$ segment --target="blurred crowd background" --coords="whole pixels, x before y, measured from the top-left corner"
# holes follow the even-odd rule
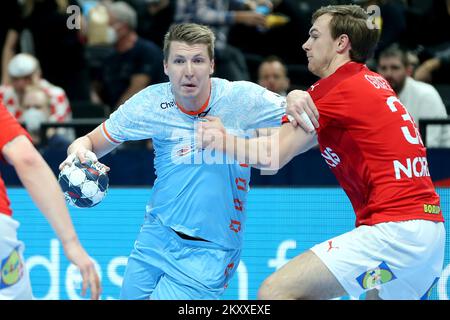
[[[132,95],[149,85],[168,81],[163,71],[162,39],[172,22],[194,22],[209,25],[216,33],[216,76],[232,80],[250,80],[282,95],[293,89],[306,89],[318,79],[307,71],[307,59],[300,46],[307,40],[313,12],[322,5],[355,3],[366,8],[380,28],[380,42],[373,58],[367,63],[370,68],[382,74],[390,83],[417,122],[423,119],[446,119],[450,110],[450,0],[355,0],[351,1],[295,0],[130,0],[126,1],[86,0],[3,0],[1,4],[0,33],[2,52],[0,98],[8,109],[31,133],[36,146],[40,148],[65,148],[74,139],[92,129]],[[445,124],[427,127],[427,147],[450,147],[450,131]],[[145,141],[145,147],[152,149],[151,141]]]

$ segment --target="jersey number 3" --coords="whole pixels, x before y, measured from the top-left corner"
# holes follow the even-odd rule
[[[390,96],[387,100],[387,105],[393,113],[398,111],[396,104],[401,106],[404,112],[402,116],[403,121],[405,121],[407,125],[401,127],[401,130],[405,138],[409,143],[414,144],[421,144],[423,147],[423,143],[418,129],[404,105],[400,101],[396,96]]]

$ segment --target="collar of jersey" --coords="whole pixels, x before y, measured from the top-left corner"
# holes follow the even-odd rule
[[[203,105],[202,104],[201,108],[196,111],[189,111],[183,108],[182,105],[177,102],[176,103],[177,107],[184,113],[193,116],[197,115],[201,113],[205,110],[208,105],[210,100],[212,87],[212,83],[210,83],[210,91],[207,99]]]

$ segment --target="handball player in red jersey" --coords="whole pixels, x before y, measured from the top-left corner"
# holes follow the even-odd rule
[[[209,121],[202,124],[199,134],[204,146],[220,150],[257,168],[277,169],[318,143],[323,157],[351,201],[356,217],[356,229],[318,244],[296,257],[265,280],[258,293],[259,299],[330,299],[348,295],[358,298],[366,292],[366,299],[426,299],[441,273],[444,259],[445,231],[439,197],[434,188],[428,168],[426,151],[415,123],[386,80],[368,69],[364,63],[372,53],[378,41],[378,31],[365,11],[357,5],[325,6],[314,13],[308,41],[302,45],[308,57],[308,69],[321,78],[305,92],[296,90],[289,93],[287,100],[287,113],[274,141],[273,137],[242,139],[228,134],[218,118],[208,117]],[[306,133],[298,124],[308,115],[315,123],[314,112],[320,113],[315,131]],[[270,157],[263,157],[255,151],[265,149]],[[210,138],[221,134],[223,139]]]

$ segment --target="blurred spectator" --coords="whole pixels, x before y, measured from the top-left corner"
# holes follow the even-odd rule
[[[102,67],[101,78],[94,83],[94,89],[99,100],[114,109],[120,105],[133,95],[147,86],[156,83],[164,82],[166,78],[164,74],[162,49],[152,42],[141,38],[137,34],[135,30],[137,25],[137,16],[135,10],[125,2],[119,1],[108,5],[110,31],[113,36],[114,51],[105,59]]]
[[[51,122],[50,115],[50,101],[48,96],[44,90],[40,87],[31,85],[26,87],[25,89],[22,108],[23,112],[21,121],[25,126],[32,137],[32,141],[35,146],[40,146],[42,141],[40,136],[41,130],[41,124],[45,122]],[[45,133],[47,140],[47,146],[53,148],[67,148],[71,141],[64,134],[58,133],[55,128],[49,128]]]
[[[174,20],[175,10],[175,4],[176,0],[139,0],[140,5],[138,6],[139,10],[137,10],[138,14],[138,24],[137,33],[142,37],[155,43],[161,48],[163,47],[163,43],[164,37],[170,26]]]
[[[237,24],[243,24],[255,28],[266,28],[266,18],[264,14],[253,11],[256,7],[256,1],[251,0],[247,1],[233,0],[176,0],[175,22],[179,23],[186,22],[192,22],[207,25],[212,29],[216,36],[215,53],[215,75],[232,81],[239,80],[250,80],[250,77],[245,59],[242,53],[238,48],[231,46],[228,42],[228,34],[230,26]]]
[[[304,1],[292,0],[272,0],[273,8],[270,14],[285,17],[284,23],[276,24],[268,24],[266,28],[255,28],[241,24],[233,26],[230,31],[229,43],[241,49],[245,54],[250,71],[252,77],[257,75],[257,68],[265,56],[275,55],[281,58],[287,64],[307,64],[306,56],[300,46],[307,40],[309,28],[311,27],[311,14],[310,7]]]
[[[21,14],[20,7],[18,0],[5,0],[1,2],[0,19],[0,44],[2,49],[6,40],[8,30],[10,29],[20,21]],[[2,66],[7,66],[7,62],[3,63],[2,61],[0,68],[0,74],[2,78],[2,81],[7,79],[7,68]],[[11,58],[11,56],[7,57],[2,55],[2,60],[4,59],[8,62]]]
[[[400,100],[414,119],[417,122],[425,118],[447,118],[447,114],[445,106],[439,94],[435,88],[429,84],[415,80],[411,78],[412,68],[409,63],[406,53],[396,45],[393,45],[380,53],[378,64],[378,72],[386,79],[397,94]],[[450,133],[448,126],[428,125],[426,137],[427,137],[426,147],[450,147]]]
[[[353,0],[353,2],[367,9],[369,14],[373,19],[373,23],[376,23],[381,29],[380,38],[375,52],[375,56],[378,57],[379,53],[392,44],[395,43],[401,42],[407,32],[407,18],[405,1],[401,0]],[[380,16],[376,16],[377,12],[370,6],[378,6],[380,10]],[[348,1],[339,1],[343,4],[348,4]]]
[[[32,38],[31,44],[34,54],[40,62],[43,76],[51,82],[63,88],[72,101],[90,101],[89,88],[89,76],[84,54],[84,49],[81,28],[80,15],[76,16],[76,11],[66,11],[70,5],[78,5],[78,1],[74,0],[25,0],[23,4],[23,15],[20,21],[8,31],[7,38],[3,50],[3,68],[9,62],[7,57],[12,57],[18,45],[21,34],[25,29],[30,31]],[[3,79],[3,83],[7,83],[9,79]]]
[[[40,87],[48,95],[50,103],[50,120],[56,122],[65,122],[71,120],[71,109],[64,90],[50,83],[41,77],[41,69],[38,60],[30,54],[21,53],[13,57],[10,61],[7,68],[11,84],[0,86],[0,97],[7,108],[15,117],[18,121],[22,121],[22,113],[21,104],[22,106],[26,86],[33,85]]]
[[[413,31],[413,37],[414,45],[418,48],[419,56],[421,64],[417,68],[414,74],[414,78],[421,81],[439,83],[450,83],[450,79],[448,75],[450,68],[450,0],[432,0],[429,9],[421,14],[416,13],[409,25]]]
[[[287,68],[281,59],[275,56],[268,56],[260,65],[258,69],[258,84],[269,90],[286,97],[288,89],[290,85],[290,80],[287,74]]]

